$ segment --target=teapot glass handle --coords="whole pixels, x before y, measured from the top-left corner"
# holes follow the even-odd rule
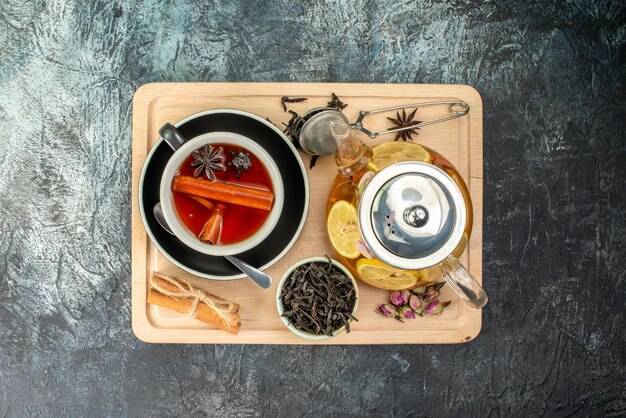
[[[456,257],[450,255],[442,262],[441,267],[444,273],[444,277],[446,281],[460,298],[474,308],[479,309],[486,305],[488,298],[486,293],[482,287],[465,267],[459,261]]]

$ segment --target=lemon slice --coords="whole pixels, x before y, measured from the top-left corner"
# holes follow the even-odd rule
[[[403,270],[392,267],[378,260],[371,260],[363,258],[357,262],[356,269],[360,278],[367,283],[378,288],[393,290],[409,289],[416,286],[419,281],[418,275],[411,271]]]
[[[377,172],[395,163],[408,161],[429,162],[431,161],[431,155],[425,148],[415,143],[399,142],[394,141],[381,144],[373,148],[373,155],[367,165],[368,169]]]
[[[354,206],[345,200],[339,200],[332,206],[327,219],[327,231],[332,244],[336,251],[342,256],[351,259],[358,258],[361,254],[356,245],[357,241],[360,237],[357,222],[357,212]]]
[[[442,270],[437,266],[432,267],[425,269],[416,271],[419,283],[418,286],[421,286],[425,284],[434,282],[442,278]]]

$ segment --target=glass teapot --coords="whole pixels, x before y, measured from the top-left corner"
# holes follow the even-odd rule
[[[356,137],[346,121],[338,119],[330,122],[330,130],[336,143],[335,158],[339,172],[333,184],[327,207],[327,220],[328,234],[339,259],[358,278],[376,287],[394,290],[413,288],[440,279],[442,275],[456,293],[472,307],[481,308],[487,303],[487,295],[479,283],[457,259],[467,246],[473,223],[471,199],[467,187],[458,172],[446,158],[432,149],[410,142],[386,142],[371,149]]]

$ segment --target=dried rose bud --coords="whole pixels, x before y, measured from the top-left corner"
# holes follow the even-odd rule
[[[435,314],[443,312],[443,308],[438,300],[434,300],[424,309],[424,313],[427,314]]]
[[[417,295],[421,295],[425,293],[426,292],[426,288],[425,286],[422,286],[412,289],[412,292]]]
[[[413,294],[412,296],[411,294],[409,301],[409,305],[411,309],[415,310],[421,307],[423,303],[422,298],[419,296]]]
[[[433,301],[434,300],[438,298],[440,294],[440,292],[436,290],[429,290],[424,296],[424,300],[427,302]]]
[[[401,293],[402,299],[404,304],[408,304],[409,303],[409,299],[411,295],[411,292],[408,290],[402,290]]]
[[[437,306],[431,313],[432,314],[440,315],[443,311],[444,309],[445,308],[441,305]]]
[[[373,259],[374,257],[370,250],[369,249],[361,239],[355,241],[355,244],[360,253],[368,259]]]
[[[422,306],[415,310],[415,313],[420,316],[423,316],[424,307]]]
[[[398,313],[396,309],[393,305],[388,304],[384,304],[379,307],[378,312],[381,314],[386,317],[395,317]]]
[[[403,304],[404,303],[401,291],[395,290],[397,291],[393,291],[390,296],[390,300],[393,305],[399,306]]]
[[[415,314],[408,306],[404,306],[399,310],[399,314],[402,318],[409,319],[415,319]]]

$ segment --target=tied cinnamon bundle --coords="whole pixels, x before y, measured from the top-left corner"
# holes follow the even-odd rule
[[[224,299],[194,287],[184,280],[171,278],[156,272],[150,276],[147,303],[159,306],[182,313],[215,327],[226,331],[232,334],[237,334],[241,326],[239,313],[239,304]]]

